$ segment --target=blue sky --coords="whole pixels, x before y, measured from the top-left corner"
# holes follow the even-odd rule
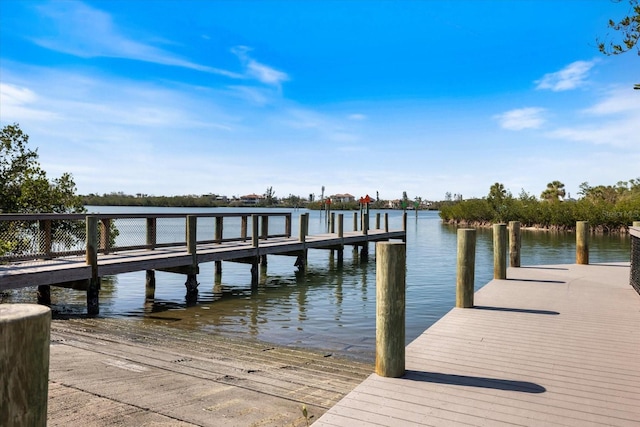
[[[581,182],[606,185],[640,176],[640,92],[631,89],[640,79],[640,59],[635,51],[611,58],[598,53],[596,39],[616,38],[605,26],[609,19],[619,19],[628,12],[628,4],[605,1],[221,1],[4,1],[0,2],[0,124],[18,123],[29,136],[31,148],[38,147],[41,164],[52,178],[70,171],[81,194],[118,191],[162,195],[218,193],[228,196],[261,193],[272,186],[276,196],[320,194],[323,185],[327,194],[348,192],[358,197],[378,192],[382,199],[400,198],[404,190],[409,196],[441,201],[447,191],[467,198],[485,196],[493,182],[500,182],[516,196],[522,189],[537,195],[553,180],[561,180],[573,196]]]

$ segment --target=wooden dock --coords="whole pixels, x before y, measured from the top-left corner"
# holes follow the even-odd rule
[[[258,265],[267,263],[267,255],[282,255],[296,257],[295,265],[301,270],[305,269],[307,250],[321,249],[337,251],[338,265],[342,262],[344,246],[359,247],[366,258],[369,243],[394,239],[406,240],[406,230],[389,230],[386,215],[384,228],[380,228],[380,217],[376,216],[376,228],[369,229],[369,216],[361,217],[360,230],[354,214],[354,231],[344,232],[343,214],[338,215],[337,227],[333,221],[328,225],[329,233],[308,235],[308,214],[301,215],[299,236],[291,237],[291,213],[220,213],[193,215],[179,214],[83,215],[0,215],[0,220],[32,224],[31,228],[23,226],[21,230],[36,230],[30,246],[39,248],[31,253],[11,254],[0,257],[0,291],[35,286],[39,286],[39,294],[45,294],[43,303],[47,303],[48,285],[63,286],[86,290],[89,315],[99,313],[98,302],[99,282],[101,277],[137,271],[147,271],[147,297],[153,298],[156,270],[187,275],[187,294],[197,293],[197,274],[201,263],[216,262],[216,272],[221,272],[223,260],[251,264],[252,284],[258,284]],[[80,249],[57,252],[52,251],[51,222],[80,222],[78,229],[86,228],[86,235]],[[131,233],[146,240],[126,245],[114,243],[109,234],[115,221],[121,221],[120,240],[129,228],[126,220],[135,221],[136,233]],[[159,242],[158,221],[165,219],[171,220],[182,219],[182,234],[172,240]],[[234,236],[223,236],[223,222],[224,218],[240,220]],[[270,231],[269,218],[281,217],[285,230]],[[203,225],[197,219],[210,222]]]
[[[630,270],[628,262],[596,265],[561,265],[509,268],[507,280],[493,280],[475,294],[475,308],[455,308],[406,347],[406,374],[401,378],[383,378],[374,373],[320,418],[314,426],[530,426],[640,426],[640,295],[629,285]]]

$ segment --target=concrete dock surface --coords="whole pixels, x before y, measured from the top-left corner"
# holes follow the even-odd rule
[[[90,318],[52,321],[48,410],[48,426],[305,426],[315,420],[373,371],[372,364],[337,358],[331,354],[280,347],[248,340],[221,337],[201,332],[175,329],[152,323],[145,325],[138,320]],[[304,405],[307,410],[307,418],[301,412]]]

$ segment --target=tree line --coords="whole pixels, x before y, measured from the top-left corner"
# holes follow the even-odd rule
[[[591,227],[600,232],[626,232],[633,221],[640,221],[640,177],[626,181],[621,181],[614,185],[602,185],[592,186],[585,182],[580,185],[579,199],[565,198],[564,184],[558,181],[550,182],[539,198],[523,190],[515,197],[505,189],[503,184],[497,182],[491,186],[487,197],[445,203],[440,206],[440,216],[445,223],[461,225],[480,226],[511,221],[520,221],[522,226],[558,230],[573,230],[577,221],[589,221]]]

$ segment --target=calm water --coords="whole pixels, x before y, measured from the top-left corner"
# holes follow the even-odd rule
[[[309,250],[307,274],[297,274],[293,257],[269,256],[267,269],[262,269],[258,289],[251,290],[250,265],[224,262],[222,275],[215,276],[213,263],[201,264],[198,303],[188,306],[185,301],[185,276],[157,271],[155,301],[145,301],[145,272],[123,274],[103,281],[100,297],[101,317],[125,317],[145,322],[156,322],[190,330],[197,329],[216,334],[251,337],[276,344],[320,349],[329,352],[373,361],[375,340],[375,249],[371,243],[369,261],[363,263],[350,247],[345,247],[343,267],[339,268],[329,255],[329,251]],[[442,225],[437,213],[423,211],[416,217],[414,212],[408,213],[407,255],[406,338],[410,342],[453,307],[455,301],[456,231],[454,227]],[[575,263],[575,234],[522,231],[522,265]],[[590,245],[590,262],[628,261],[629,257],[629,236],[593,236]],[[476,253],[476,290],[492,279],[492,235],[490,229],[479,229]],[[86,310],[84,292],[52,288],[52,308],[58,316],[83,316]],[[104,213],[237,211],[240,209],[189,209],[90,207],[89,211]],[[326,231],[326,219],[320,211],[310,211],[310,234]],[[389,214],[390,229],[401,229],[402,217],[401,211],[382,211]],[[14,301],[35,299],[33,289],[12,293],[7,300]],[[185,223],[177,223],[170,227],[159,228],[159,233],[183,233]],[[225,236],[240,235],[233,231],[235,224],[225,222]],[[345,231],[352,228],[352,212],[345,212]],[[307,210],[293,211],[293,230],[297,230],[298,216]],[[269,231],[274,232],[285,224],[276,224]],[[372,227],[376,214],[372,211]]]

